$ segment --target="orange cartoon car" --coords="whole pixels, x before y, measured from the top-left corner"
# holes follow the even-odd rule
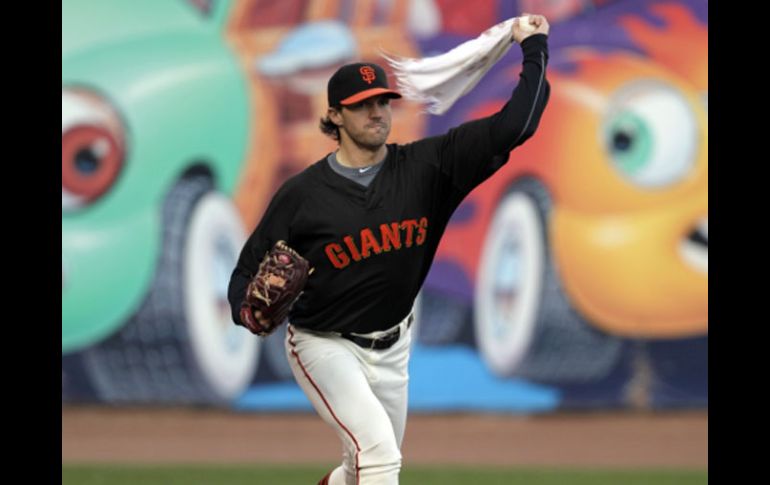
[[[633,13],[612,18],[614,33],[622,33],[627,45],[619,45],[610,34],[590,44],[578,38],[588,25],[577,21],[550,36],[549,78],[553,91],[535,136],[513,152],[507,165],[464,200],[449,225],[424,288],[425,315],[432,315],[447,339],[462,339],[464,320],[473,319],[472,337],[487,365],[498,375],[512,375],[545,382],[585,382],[603,377],[614,367],[622,350],[622,338],[673,339],[707,335],[708,322],[708,194],[707,29],[682,2],[651,5],[650,10],[666,22],[662,28]],[[458,108],[444,123],[448,125],[494,112],[508,98],[519,69],[507,67],[477,87],[478,99]],[[602,20],[592,16],[592,25],[600,25]],[[440,131],[445,127],[434,124],[430,131]]]

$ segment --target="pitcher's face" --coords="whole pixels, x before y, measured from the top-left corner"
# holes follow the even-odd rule
[[[333,110],[329,112],[330,119],[340,127],[342,142],[346,136],[357,145],[368,150],[376,150],[386,143],[390,132],[392,115],[390,103],[390,99],[383,95],[371,97],[356,103],[342,107],[339,111]]]

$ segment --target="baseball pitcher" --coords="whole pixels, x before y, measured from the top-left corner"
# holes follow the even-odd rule
[[[320,484],[397,484],[402,458],[400,450],[407,416],[408,364],[414,301],[427,274],[448,221],[465,196],[507,162],[511,151],[533,136],[549,98],[550,86],[546,78],[549,24],[542,15],[528,15],[505,23],[504,48],[492,46],[498,59],[516,41],[523,51],[522,73],[509,101],[494,115],[462,124],[444,134],[402,145],[386,143],[391,129],[391,101],[403,96],[389,87],[384,68],[370,62],[343,65],[328,81],[328,109],[320,130],[338,141],[338,148],[281,185],[243,249],[230,281],[228,294],[234,322],[258,335],[267,336],[279,325],[288,323],[286,348],[293,374],[321,418],[335,430],[343,446],[343,463],[321,479]],[[471,87],[454,81],[480,75],[471,71],[490,68],[488,55],[482,55],[482,62],[466,63],[452,61],[460,75],[440,81],[451,89],[423,88],[416,84],[410,87],[441,103],[441,93],[451,91],[454,100]],[[420,64],[402,66],[401,73],[420,75]]]

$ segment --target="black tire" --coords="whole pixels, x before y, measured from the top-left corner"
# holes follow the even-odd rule
[[[211,182],[207,177],[195,176],[181,179],[169,192],[163,206],[163,246],[155,276],[147,296],[138,310],[117,333],[83,352],[83,364],[101,400],[111,403],[226,404],[245,390],[255,372],[258,356],[258,339],[242,328],[232,323],[226,296],[229,273],[234,266],[245,237],[241,222],[229,200],[213,191]]]
[[[424,290],[422,295],[419,332],[413,334],[418,335],[419,343],[428,346],[438,346],[463,343],[473,346],[472,313],[472,306],[466,303],[440,292]]]
[[[479,266],[475,303],[475,328],[477,345],[485,362],[497,375],[514,376],[546,383],[565,383],[597,380],[608,374],[619,358],[623,342],[591,327],[578,313],[563,290],[557,266],[552,256],[548,231],[551,213],[551,198],[542,184],[534,178],[523,178],[514,182],[500,202],[489,228]]]

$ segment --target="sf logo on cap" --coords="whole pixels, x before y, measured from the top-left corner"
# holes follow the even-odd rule
[[[360,68],[360,72],[364,81],[370,84],[376,79],[376,74],[373,68],[369,66],[364,66]]]

